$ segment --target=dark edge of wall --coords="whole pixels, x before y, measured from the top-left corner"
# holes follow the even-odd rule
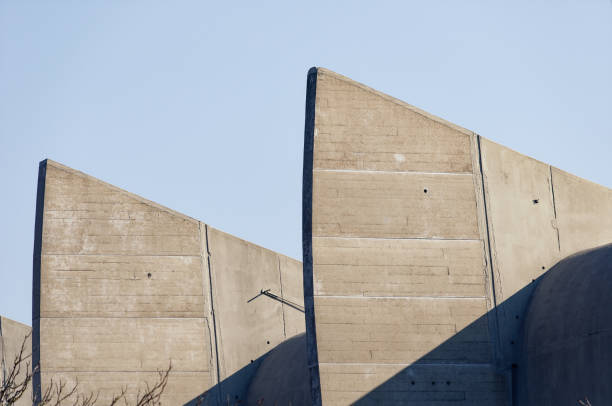
[[[2,377],[6,376],[5,359],[4,345],[2,327],[2,316],[0,316],[0,373]]]
[[[498,302],[496,288],[496,281],[492,251],[491,240],[491,233],[488,215],[487,198],[487,193],[485,181],[481,143],[481,139],[480,135],[476,134],[478,158],[479,172],[481,184],[481,190],[483,201],[483,208],[486,232],[486,236],[482,237],[486,238],[487,256],[487,260],[491,274],[490,276],[492,289],[493,311],[488,313],[493,315],[493,318],[489,323],[489,328],[492,329],[491,335],[493,335],[494,362],[498,368],[501,364],[501,350],[499,321],[499,317],[497,312],[498,306]],[[491,321],[493,322],[492,326]]]
[[[303,169],[302,206],[302,237],[303,259],[303,279],[304,301],[306,327],[307,359],[311,385],[312,406],[322,406],[316,334],[313,281],[312,229],[312,208],[313,186],[313,161],[315,118],[316,86],[317,82],[317,68],[313,67],[308,72],[307,79],[304,142]]]
[[[34,238],[33,261],[33,280],[32,303],[32,366],[33,370],[32,385],[33,385],[32,392],[34,404],[36,405],[40,402],[41,394],[40,357],[40,304],[41,282],[41,266],[43,222],[45,188],[47,160],[43,160],[39,164],[36,205]]]

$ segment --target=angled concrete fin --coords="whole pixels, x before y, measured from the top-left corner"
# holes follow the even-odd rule
[[[303,315],[276,301],[263,298],[247,302],[263,288],[301,304],[301,266],[299,262],[217,230],[199,221],[176,212],[52,161],[41,162],[34,258],[34,338],[35,358],[40,364],[37,390],[48,384],[51,378],[73,382],[78,378],[81,391],[99,392],[102,403],[126,384],[130,400],[144,381],[154,382],[157,370],[166,368],[171,360],[173,368],[163,403],[181,404],[199,397],[207,391],[206,404],[224,403],[226,398],[236,401],[245,398],[248,382],[257,366],[254,362],[288,336],[304,331]]]
[[[304,164],[304,278],[307,325],[307,340],[314,404],[367,404],[393,401],[405,404],[452,401],[457,404],[511,405],[516,383],[515,372],[523,316],[536,280],[562,258],[577,251],[612,241],[612,192],[482,138],[476,134],[328,70],[314,67],[310,72],[307,100]]]

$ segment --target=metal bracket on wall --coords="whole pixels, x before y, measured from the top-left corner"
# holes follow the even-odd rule
[[[266,296],[273,299],[278,301],[303,313],[305,312],[304,307],[300,305],[290,301],[270,292],[271,289],[261,289],[259,293],[255,296],[246,302],[249,303],[257,298],[261,296]]]

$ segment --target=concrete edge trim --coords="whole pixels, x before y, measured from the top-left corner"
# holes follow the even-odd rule
[[[33,258],[32,327],[32,368],[33,370],[32,387],[33,402],[36,406],[40,401],[41,395],[40,356],[40,304],[41,282],[41,268],[42,246],[44,206],[47,160],[43,160],[39,164],[35,218]]]
[[[311,384],[311,397],[313,406],[322,406],[316,334],[314,299],[313,272],[312,237],[312,208],[313,186],[313,163],[316,96],[317,76],[318,70],[315,66],[308,70],[305,115],[303,170],[302,207],[302,238],[303,260],[303,281],[307,352],[307,360]]]

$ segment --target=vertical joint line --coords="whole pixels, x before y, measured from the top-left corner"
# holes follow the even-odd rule
[[[283,335],[285,339],[287,338],[286,331],[286,323],[285,319],[284,300],[283,287],[282,278],[282,274],[280,262],[280,257],[281,256],[277,255],[277,264],[279,275],[280,286],[281,300],[282,298],[281,305],[281,309],[283,325]]]
[[[221,392],[220,363],[218,345],[219,338],[217,332],[217,327],[214,304],[213,291],[214,293],[212,278],[212,265],[210,259],[211,254],[209,246],[208,225],[204,223],[205,229],[206,257],[208,271],[209,287],[210,292],[209,293],[213,328],[216,363],[217,385],[218,390],[217,391],[218,403],[221,404]]]
[[[497,302],[495,280],[495,274],[492,253],[490,231],[488,215],[487,200],[484,175],[480,135],[477,134],[478,158],[483,200],[483,205],[485,220],[488,254],[488,260],[491,272],[491,278],[492,290],[495,314],[495,323],[497,330],[497,334],[498,348],[501,350],[499,319],[497,312]]]
[[[559,251],[561,251],[560,246],[560,236],[557,217],[556,203],[553,178],[552,166],[549,165],[550,177],[550,181],[552,197],[553,209],[555,221],[555,228],[557,236],[558,247]]]

